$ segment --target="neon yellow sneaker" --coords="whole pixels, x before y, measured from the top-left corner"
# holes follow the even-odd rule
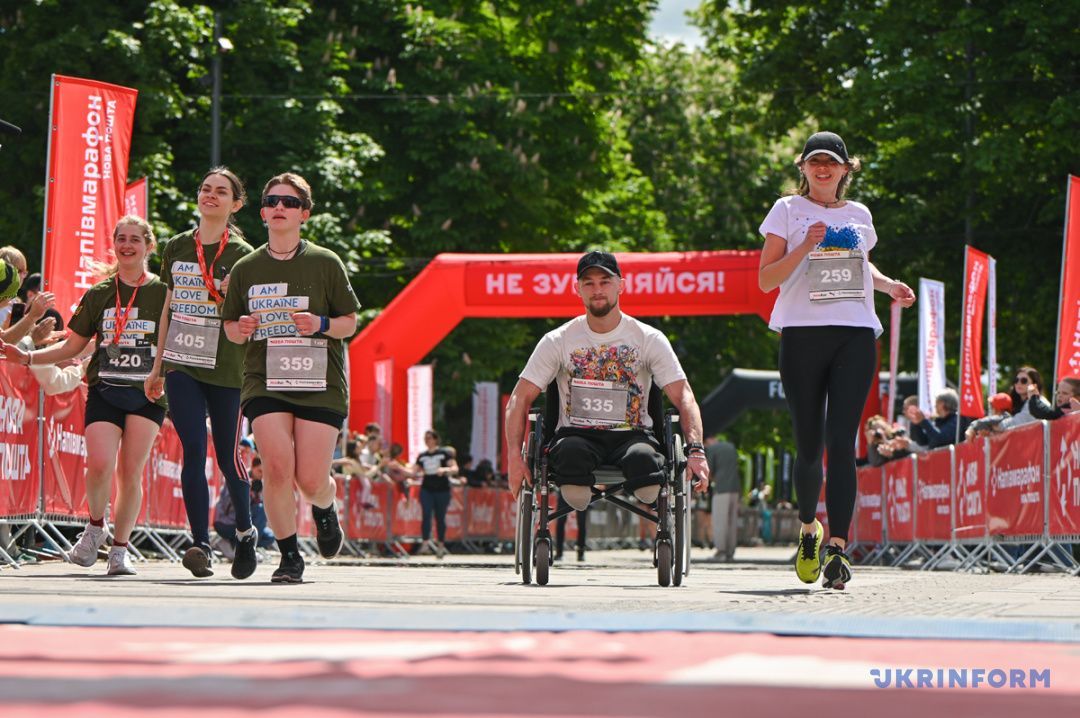
[[[819,555],[823,536],[823,527],[815,518],[815,534],[801,534],[795,564],[796,572],[800,580],[806,583],[813,583],[817,581],[821,571],[821,567]]]
[[[839,546],[829,545],[826,550],[825,566],[822,572],[823,578],[823,587],[839,590],[843,590],[852,577],[849,558]]]

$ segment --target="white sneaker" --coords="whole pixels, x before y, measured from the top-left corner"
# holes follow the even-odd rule
[[[126,547],[114,547],[110,549],[108,556],[108,562],[107,575],[138,575],[131,563]]]
[[[74,564],[85,567],[92,567],[97,560],[99,550],[105,543],[109,535],[105,528],[92,525],[87,525],[86,529],[80,535],[68,555],[68,559]]]

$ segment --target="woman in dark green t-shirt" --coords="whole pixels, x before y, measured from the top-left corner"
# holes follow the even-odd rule
[[[108,557],[107,575],[135,575],[127,554],[127,544],[142,506],[142,473],[167,410],[164,396],[151,403],[143,393],[143,383],[153,362],[160,316],[167,286],[146,270],[146,260],[154,246],[154,234],[149,224],[142,218],[130,215],[120,218],[113,234],[113,250],[117,262],[100,273],[108,278],[87,290],[68,325],[71,333],[63,343],[28,353],[12,345],[1,345],[6,360],[20,365],[53,364],[76,357],[93,338],[98,344],[87,368],[88,393],[85,412],[86,466],[86,495],[90,521],[69,554],[69,560],[78,565],[92,567],[109,535],[105,523],[114,473],[117,477],[117,497],[113,512],[114,538]]]
[[[213,576],[209,529],[210,494],[206,474],[208,447],[206,421],[209,416],[217,462],[235,506],[237,541],[230,574],[237,579],[249,578],[257,568],[256,533],[250,518],[250,488],[247,468],[240,456],[240,392],[244,348],[227,340],[221,327],[220,308],[229,287],[231,269],[238,260],[254,251],[231,220],[247,199],[242,182],[226,167],[214,167],[203,176],[198,193],[199,227],[170,239],[162,254],[161,277],[169,289],[163,309],[157,358],[143,389],[151,399],[166,392],[170,400],[170,416],[183,448],[182,491],[193,543],[184,555],[182,565],[197,577]]]
[[[264,505],[283,558],[271,581],[285,583],[302,581],[304,564],[297,548],[295,486],[312,507],[319,553],[330,559],[340,551],[344,538],[337,517],[335,484],[331,478],[331,463],[338,435],[348,412],[343,340],[355,334],[358,304],[342,262],[335,254],[301,239],[300,231],[313,206],[310,187],[302,177],[288,172],[270,180],[263,191],[261,215],[268,228],[268,244],[235,263],[222,314],[228,339],[246,346],[241,401],[243,412],[251,423],[264,468]]]

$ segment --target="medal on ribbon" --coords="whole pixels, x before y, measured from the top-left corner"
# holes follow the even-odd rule
[[[208,267],[206,263],[202,244],[199,240],[199,230],[195,229],[194,236],[197,256],[203,281],[208,291],[211,298],[217,306],[219,314],[224,301],[224,298],[215,285],[212,274],[214,264],[221,255],[227,244],[230,231],[226,228],[220,243],[218,251]]]
[[[107,354],[110,359],[115,360],[121,355],[122,351],[119,345],[120,339],[127,322],[139,288],[147,276],[144,271],[138,282],[127,305],[126,309],[121,314],[121,302],[119,288],[120,279],[118,272],[115,278],[116,286],[116,304],[115,325],[113,339],[105,348]]]

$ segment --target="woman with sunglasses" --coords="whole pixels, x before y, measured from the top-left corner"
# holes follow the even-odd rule
[[[256,543],[257,532],[252,525],[249,506],[250,486],[246,468],[240,456],[240,390],[243,367],[243,348],[227,340],[221,327],[220,308],[228,289],[230,269],[241,258],[255,251],[231,219],[247,200],[242,182],[228,167],[214,167],[203,176],[198,192],[199,227],[171,238],[162,252],[161,278],[168,287],[161,323],[162,342],[144,389],[151,401],[166,393],[170,399],[169,414],[183,448],[182,491],[193,543],[183,556],[183,566],[197,578],[213,576],[209,528],[210,493],[205,471],[208,448],[206,419],[209,415],[217,462],[233,500],[236,514],[237,542],[230,574],[237,579],[247,579],[257,567]]]
[[[795,568],[800,581],[813,584],[822,575],[825,588],[843,589],[851,576],[849,559],[844,551],[856,499],[855,444],[865,403],[875,377],[877,355],[876,338],[883,330],[874,310],[874,290],[885,293],[905,307],[915,302],[915,295],[905,283],[885,277],[868,258],[878,239],[869,208],[844,198],[844,192],[860,163],[857,157],[849,157],[843,140],[832,132],[820,132],[810,136],[796,162],[802,176],[799,187],[777,201],[759,229],[765,240],[760,259],[759,284],[764,292],[780,289],[768,326],[780,332],[779,369],[791,415],[797,450],[793,479],[800,501],[801,533]],[[823,480],[823,454],[828,453],[826,500],[831,536],[823,567],[819,556],[824,531],[815,514]]]
[[[5,361],[31,366],[61,362],[77,356],[93,338],[97,344],[87,368],[88,392],[85,409],[86,470],[86,498],[90,521],[67,556],[75,565],[92,567],[108,537],[105,521],[115,472],[118,484],[113,516],[114,526],[113,545],[108,554],[107,575],[136,575],[127,553],[128,542],[140,511],[142,500],[142,476],[151,448],[165,417],[167,405],[163,395],[151,403],[143,393],[143,383],[154,360],[160,316],[168,287],[146,269],[146,261],[154,246],[154,233],[145,219],[130,215],[120,218],[113,234],[114,263],[100,268],[99,275],[107,277],[86,291],[67,326],[71,332],[64,342],[28,353],[11,344],[0,344]]]
[[[301,238],[301,229],[311,213],[313,202],[309,183],[297,174],[285,173],[272,178],[263,190],[261,215],[268,229],[268,244],[236,263],[222,314],[228,339],[246,347],[241,400],[244,415],[250,420],[264,466],[264,505],[281,553],[281,561],[271,580],[280,583],[301,583],[305,565],[297,547],[295,486],[306,501],[311,502],[319,552],[328,559],[340,552],[344,539],[337,517],[336,486],[331,477],[331,463],[337,439],[348,412],[343,340],[355,334],[358,305],[342,261],[333,253]]]

